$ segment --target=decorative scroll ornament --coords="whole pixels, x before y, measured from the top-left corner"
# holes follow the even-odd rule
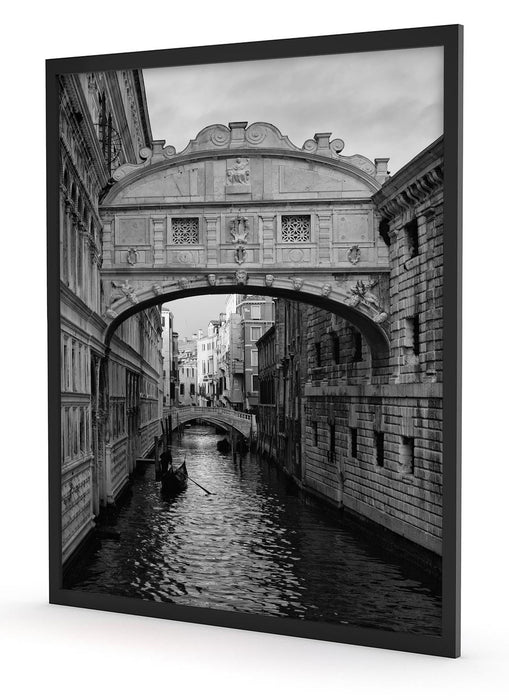
[[[349,248],[347,255],[347,258],[349,262],[353,265],[357,265],[361,258],[361,252],[359,246],[355,245],[354,245]]]
[[[249,165],[249,159],[239,157],[235,159],[234,163],[231,168],[227,168],[227,184],[230,185],[238,185],[236,184],[248,185],[250,176]]]
[[[209,285],[212,286],[216,286],[217,282],[217,278],[215,274],[212,273],[207,275],[207,280]]]
[[[247,282],[248,276],[246,271],[244,270],[237,270],[235,273],[235,277],[237,284],[241,285],[245,285]]]
[[[321,291],[321,295],[327,297],[329,296],[332,290],[332,286],[328,283],[323,285]]]
[[[267,135],[267,130],[260,124],[255,123],[248,127],[245,134],[248,143],[257,145],[264,141]]]
[[[294,289],[299,290],[302,288],[304,281],[302,278],[294,278],[293,277],[292,282]]]
[[[265,275],[265,285],[269,287],[272,287],[275,279],[273,275],[272,274],[269,274]]]
[[[365,303],[376,311],[376,315],[374,317],[374,321],[378,323],[382,323],[387,320],[388,316],[387,312],[384,310],[378,298],[369,291],[371,289],[378,283],[376,281],[370,282],[364,282],[360,280],[350,290],[351,294],[346,302],[348,306],[354,307],[358,306],[361,302]]]
[[[128,251],[127,256],[126,258],[129,265],[134,266],[138,261],[139,254],[136,248],[130,248]]]
[[[140,157],[144,162],[135,164],[125,163],[115,170],[112,176],[115,181],[119,181],[126,176],[136,171],[144,168],[150,164],[153,153],[152,148],[145,147],[139,150]]]
[[[330,143],[330,149],[333,156],[338,156],[343,150],[345,146],[345,144],[343,140],[338,138],[333,140]]]

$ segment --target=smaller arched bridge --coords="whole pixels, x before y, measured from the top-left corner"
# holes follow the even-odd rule
[[[256,420],[254,415],[248,413],[240,412],[234,410],[226,407],[218,406],[204,407],[206,406],[180,406],[164,410],[164,416],[171,416],[173,430],[184,424],[194,420],[201,420],[225,429],[233,428],[243,435],[247,439],[256,432]]]

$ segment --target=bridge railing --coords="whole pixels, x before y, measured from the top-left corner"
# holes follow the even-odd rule
[[[178,406],[180,407],[165,408],[163,412],[164,416],[170,413],[176,418],[177,414],[186,415],[190,413],[194,415],[209,415],[213,414],[227,416],[247,421],[253,423],[254,417],[252,414],[244,412],[240,412],[230,408],[218,406],[212,406],[208,407],[204,406]]]

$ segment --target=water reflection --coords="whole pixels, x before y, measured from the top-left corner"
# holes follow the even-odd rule
[[[186,491],[167,501],[163,500],[151,470],[136,478],[131,497],[121,508],[114,525],[121,538],[103,540],[69,574],[66,587],[216,609],[346,623],[389,630],[440,635],[441,603],[436,587],[402,563],[391,558],[361,535],[341,523],[330,510],[308,502],[277,471],[259,463],[255,455],[246,456],[242,469],[234,467],[229,456],[220,455],[216,449],[217,436],[212,428],[198,425],[185,431],[182,442],[174,446],[174,459],[179,460],[186,452],[189,474],[213,494],[209,496],[191,482]]]

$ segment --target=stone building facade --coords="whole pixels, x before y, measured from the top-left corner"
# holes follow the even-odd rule
[[[159,307],[138,313],[119,327],[108,348],[105,344],[106,321],[103,314],[111,300],[123,297],[129,286],[122,278],[111,282],[106,296],[101,279],[103,259],[103,223],[99,209],[101,200],[110,185],[112,172],[123,163],[137,161],[140,150],[152,141],[141,73],[135,70],[91,74],[62,75],[60,79],[60,229],[58,233],[60,240],[61,318],[61,444],[62,466],[62,554],[64,563],[91,531],[101,507],[114,502],[125,487],[137,456],[143,456],[149,450],[161,412],[162,392],[161,320]]]
[[[162,340],[163,370],[163,406],[170,407],[175,404],[176,396],[176,386],[178,382],[178,334],[174,330],[174,316],[170,309],[163,305],[162,310],[162,325],[163,329]]]
[[[188,347],[179,351],[178,358],[178,393],[176,399],[176,405],[183,406],[190,406],[197,405],[198,395],[197,351],[196,342],[195,340],[194,347]]]
[[[199,334],[197,345],[197,366],[198,398],[198,405],[205,406],[212,406],[216,404],[218,397],[218,357],[217,352],[219,328],[220,324],[219,320],[211,320],[208,325],[206,336]]]
[[[352,287],[352,304],[388,293],[390,351],[385,359],[374,361],[369,347],[359,330],[340,316],[320,308],[279,301],[276,305],[275,329],[265,334],[258,342],[262,388],[259,425],[259,447],[278,462],[308,491],[329,502],[366,518],[436,554],[441,554],[442,514],[442,270],[443,240],[442,217],[443,189],[442,184],[443,142],[439,139],[388,180],[372,198],[378,214],[380,236],[388,247],[389,279],[358,281]]]

